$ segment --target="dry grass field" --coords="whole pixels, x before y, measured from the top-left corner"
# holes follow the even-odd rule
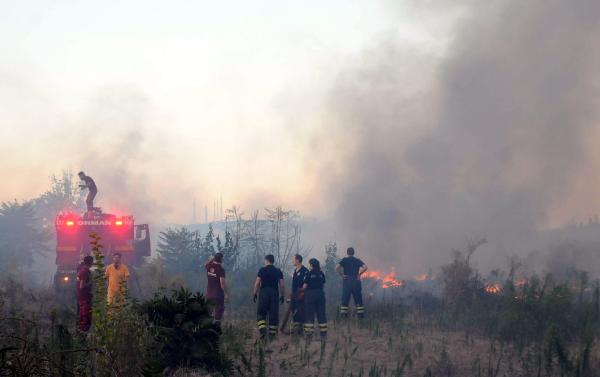
[[[240,376],[306,377],[313,376],[371,376],[426,376],[522,377],[537,376],[562,376],[560,362],[556,357],[548,357],[547,350],[542,347],[532,346],[519,350],[514,344],[504,343],[483,336],[456,330],[445,330],[415,317],[409,317],[396,321],[382,321],[372,317],[361,321],[355,319],[330,321],[327,343],[322,344],[317,336],[309,343],[302,337],[280,334],[275,340],[264,345],[258,341],[253,321],[238,320],[228,324],[224,334],[222,351],[230,356],[235,362],[234,374]],[[209,374],[193,371],[179,370],[177,376],[209,376]],[[600,355],[598,348],[594,347],[591,352],[591,365],[599,365]],[[578,350],[569,350],[572,355]]]

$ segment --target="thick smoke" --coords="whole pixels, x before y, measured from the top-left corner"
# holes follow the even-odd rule
[[[174,157],[169,151],[174,148],[165,126],[158,123],[161,118],[145,95],[134,89],[117,87],[109,87],[100,91],[89,102],[87,109],[73,127],[67,131],[70,135],[69,142],[64,143],[73,157],[73,166],[78,170],[82,170],[94,178],[99,190],[95,204],[107,212],[122,214],[133,214],[139,222],[153,222],[163,220],[176,211],[181,198],[192,198],[191,190],[183,178],[185,176],[174,162]]]
[[[340,75],[332,91],[330,103],[336,126],[329,130],[342,160],[325,164],[323,174],[330,177],[331,197],[336,203],[337,238],[354,243],[368,261],[377,266],[395,266],[400,273],[420,272],[448,261],[450,249],[462,247],[469,237],[486,237],[489,242],[481,251],[482,260],[499,265],[512,253],[525,254],[534,248],[534,237],[542,228],[565,222],[573,218],[593,215],[596,210],[599,165],[592,140],[597,135],[598,53],[600,26],[600,1],[515,0],[499,2],[476,2],[460,22],[450,46],[435,69],[434,82],[424,84],[422,92],[406,86],[420,76],[419,70],[412,69],[413,77],[405,77],[408,54],[389,43],[369,53],[359,64]],[[423,76],[431,75],[427,64],[423,64]]]
[[[150,184],[144,176],[145,165],[144,161],[152,157],[148,149],[148,120],[151,109],[146,98],[138,93],[123,93],[118,91],[112,94],[102,93],[92,100],[80,130],[77,134],[77,160],[81,169],[94,178],[100,190],[97,204],[110,211],[129,211],[144,212],[145,216],[157,215],[160,211],[160,204],[150,198],[147,188]],[[157,150],[157,155],[162,152]],[[108,129],[112,131],[103,132]]]

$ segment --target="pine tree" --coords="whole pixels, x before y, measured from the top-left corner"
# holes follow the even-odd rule
[[[326,288],[327,295],[330,300],[338,297],[341,287],[341,282],[339,277],[335,269],[340,259],[337,253],[337,244],[334,242],[329,242],[325,247],[325,251],[326,257],[325,261],[324,272],[326,276],[327,281]]]

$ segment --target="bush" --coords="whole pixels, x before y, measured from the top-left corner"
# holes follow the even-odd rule
[[[148,322],[156,331],[156,340],[152,354],[157,362],[166,368],[189,367],[203,367],[209,370],[228,369],[227,362],[221,358],[219,351],[219,333],[213,322],[211,314],[212,307],[200,293],[193,294],[183,287],[168,296],[163,294],[156,294],[155,297],[143,303],[140,308],[141,312],[146,318]]]
[[[464,313],[470,313],[482,292],[483,284],[476,269],[471,264],[471,257],[478,247],[486,243],[485,239],[475,242],[469,242],[466,252],[454,251],[454,258],[452,263],[441,267],[442,280],[444,285],[444,302],[453,321],[463,317]]]

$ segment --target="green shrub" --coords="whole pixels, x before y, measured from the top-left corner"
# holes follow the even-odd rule
[[[213,322],[211,314],[211,307],[202,294],[198,293],[193,294],[183,287],[169,295],[157,294],[151,299],[143,303],[140,308],[141,312],[145,315],[148,322],[156,331],[156,341],[152,350],[153,358],[166,368],[189,367],[201,367],[211,370],[228,368],[227,363],[222,358],[219,351],[219,333]]]

